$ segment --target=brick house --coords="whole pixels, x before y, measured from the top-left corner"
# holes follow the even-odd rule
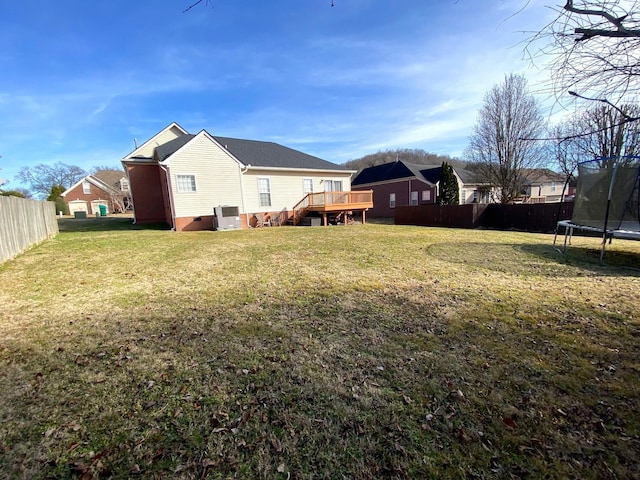
[[[131,207],[129,182],[124,172],[117,170],[102,170],[94,174],[85,176],[61,194],[67,206],[69,214],[73,215],[76,211],[83,211],[90,215],[99,214],[101,204],[107,213],[122,213]]]

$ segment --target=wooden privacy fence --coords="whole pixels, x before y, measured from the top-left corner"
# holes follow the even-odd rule
[[[0,263],[4,262],[33,246],[47,239],[55,237],[59,232],[54,202],[39,201],[10,196],[0,196]]]
[[[573,211],[573,202],[563,202],[564,203],[516,204],[512,205],[494,204],[438,205],[406,206],[396,208],[395,223],[399,225],[408,225],[431,226],[465,228],[476,228],[480,227],[501,230],[515,230],[531,232],[554,232],[558,220],[570,219]]]

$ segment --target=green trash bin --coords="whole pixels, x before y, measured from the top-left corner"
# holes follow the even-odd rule
[[[100,216],[106,216],[107,214],[107,206],[102,204],[100,204],[99,207],[100,212]]]

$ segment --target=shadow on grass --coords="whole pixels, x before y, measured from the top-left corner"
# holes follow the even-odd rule
[[[65,218],[58,219],[59,232],[79,232],[102,231],[144,230],[167,230],[170,228],[165,224],[161,223],[140,225],[133,223],[133,217],[112,216],[110,217],[90,217],[85,219]]]
[[[526,244],[513,246],[521,251],[530,254],[549,259],[554,259],[559,263],[567,264],[577,268],[584,269],[608,275],[635,276],[640,276],[640,253],[638,252],[619,250],[611,250],[605,251],[604,261],[600,263],[600,256],[601,252],[600,247],[596,248],[584,246],[568,246],[565,252],[562,251],[562,244],[557,244],[553,246]]]
[[[306,318],[301,322],[297,311],[289,318],[278,313],[291,310],[290,305],[264,304],[267,315],[278,320],[266,325],[239,306],[233,318],[212,310],[194,316],[108,318],[95,333],[95,319],[84,315],[63,321],[70,334],[60,333],[42,340],[48,348],[31,350],[23,337],[5,345],[0,354],[21,369],[9,369],[0,383],[20,385],[4,418],[7,433],[0,448],[0,463],[9,475],[36,478],[112,477],[179,478],[282,478],[285,467],[295,479],[309,472],[322,472],[324,478],[494,478],[474,473],[501,471],[495,478],[631,478],[636,466],[637,439],[625,433],[638,431],[633,406],[638,390],[637,383],[616,382],[619,376],[633,377],[632,362],[597,346],[619,340],[618,330],[606,329],[576,346],[563,337],[576,332],[574,323],[546,328],[533,324],[495,320],[490,334],[484,323],[442,319],[428,314],[435,305],[414,302],[397,290],[398,300],[390,304],[386,293],[376,297],[356,296],[344,304],[339,297],[309,301],[304,307]],[[596,384],[574,380],[597,374],[601,377]],[[631,337],[626,345],[632,358],[637,349]],[[328,301],[337,315],[323,316]],[[617,372],[597,371],[616,362]],[[585,352],[591,356],[583,368],[578,366]],[[495,315],[478,311],[481,320]],[[175,312],[191,311],[188,304]]]
[[[569,246],[565,254],[560,251],[561,245],[526,243],[517,244],[501,243],[466,242],[453,245],[436,244],[427,249],[430,255],[444,261],[463,264],[475,268],[501,272],[511,275],[518,275],[528,272],[533,275],[561,278],[581,276],[588,272],[610,276],[640,276],[640,253],[631,251],[617,250],[606,251],[604,264],[600,264],[600,248]],[[514,251],[518,253],[514,260]]]

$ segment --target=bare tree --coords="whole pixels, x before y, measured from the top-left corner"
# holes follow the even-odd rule
[[[582,115],[574,120],[575,141],[578,151],[586,157],[585,159],[594,158],[608,158],[635,155],[640,152],[640,126],[637,121],[633,122],[626,121],[627,118],[639,116],[640,110],[638,106],[626,104],[617,109],[607,106],[589,109]]]
[[[104,164],[106,165],[95,165],[90,169],[90,173],[93,175],[102,171],[115,171],[122,172],[122,175],[125,176],[125,172],[122,170],[121,166],[115,165],[108,165]]]
[[[554,126],[549,129],[549,138],[552,140],[546,145],[549,149],[549,156],[554,160],[555,168],[567,178],[571,178],[575,175],[575,171],[579,162],[587,160],[581,153],[577,146],[576,127],[573,118],[569,120]]]
[[[547,45],[533,54],[534,61],[540,54],[546,59],[551,58],[549,65],[553,89],[558,97],[571,90],[590,95],[606,98],[618,103],[625,95],[636,95],[640,90],[640,7],[636,0],[567,0],[563,7],[557,7],[557,18],[534,36],[528,47],[528,51],[542,39]]]
[[[22,167],[16,176],[20,181],[29,186],[29,191],[35,196],[41,198],[46,198],[49,194],[52,186],[57,185],[62,185],[65,189],[71,186],[85,176],[86,172],[79,167],[58,162],[52,165],[40,164],[30,167]]]
[[[520,194],[524,183],[526,170],[540,166],[543,158],[542,150],[537,143],[526,139],[539,137],[544,128],[544,121],[537,101],[528,91],[527,82],[524,76],[511,74],[507,76],[502,84],[494,86],[485,96],[484,103],[479,112],[477,124],[474,128],[467,151],[468,159],[475,163],[475,167],[482,180],[494,188],[496,199],[502,203],[508,203]]]
[[[626,163],[619,158],[634,156],[640,154],[640,124],[632,119],[640,118],[640,105],[625,104],[620,107],[605,106],[589,109],[582,114],[570,118],[564,122],[553,127],[550,132],[552,154],[556,164],[563,173],[570,174],[574,172],[577,163],[598,158],[603,160],[599,163],[603,166]]]

